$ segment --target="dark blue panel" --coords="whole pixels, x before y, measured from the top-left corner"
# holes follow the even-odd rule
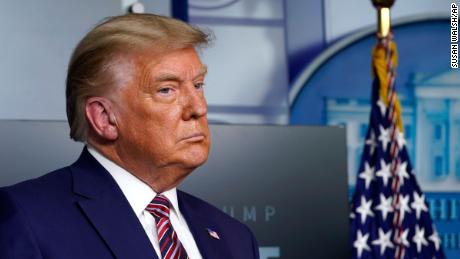
[[[172,16],[183,21],[187,22],[189,21],[188,12],[188,0],[175,0],[171,1]]]

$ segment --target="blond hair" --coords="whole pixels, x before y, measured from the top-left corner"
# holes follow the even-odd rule
[[[79,43],[73,53],[69,63],[66,85],[66,106],[68,122],[70,127],[70,137],[76,141],[86,141],[88,133],[88,123],[85,116],[85,103],[88,97],[104,95],[114,83],[110,74],[110,67],[119,55],[133,51],[147,50],[158,53],[189,47],[199,47],[206,46],[210,41],[210,34],[176,19],[150,14],[129,14],[127,15],[111,17],[105,20],[90,31]]]

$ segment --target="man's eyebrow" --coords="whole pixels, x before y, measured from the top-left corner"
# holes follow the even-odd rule
[[[180,78],[176,75],[168,73],[165,73],[158,75],[154,77],[154,81],[156,82],[173,81],[180,81]]]
[[[199,71],[197,78],[198,76],[202,76],[206,75],[208,70],[206,65],[203,64],[200,70],[200,73]]]
[[[181,81],[181,80],[177,75],[168,73],[162,73],[162,74],[155,76],[154,79],[155,82],[174,81]],[[207,73],[207,67],[206,65],[202,65],[202,66],[197,74],[194,78],[195,79],[201,76],[205,76]]]
[[[204,77],[207,73],[207,67],[206,65],[202,65],[198,73],[195,75],[194,80],[195,80],[200,77]]]

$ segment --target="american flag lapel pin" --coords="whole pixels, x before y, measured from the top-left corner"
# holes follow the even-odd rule
[[[220,240],[220,238],[217,232],[211,229],[207,228],[207,229],[209,236],[215,239]]]

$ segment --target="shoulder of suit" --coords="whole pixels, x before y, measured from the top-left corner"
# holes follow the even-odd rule
[[[13,185],[0,188],[1,191],[7,193],[11,196],[18,199],[24,199],[37,200],[41,198],[47,198],[62,194],[63,191],[69,191],[72,182],[69,167],[65,167],[60,169],[56,170],[34,179],[24,181]]]

